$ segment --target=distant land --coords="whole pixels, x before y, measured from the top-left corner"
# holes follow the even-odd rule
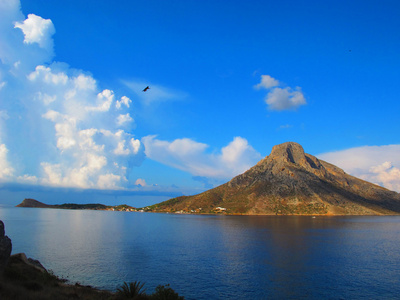
[[[15,206],[18,207],[42,208],[67,209],[86,210],[98,210],[121,211],[140,211],[140,209],[136,209],[135,207],[129,206],[125,204],[113,206],[108,206],[101,204],[79,204],[69,203],[58,205],[48,205],[38,201],[34,199],[24,199],[19,205]]]
[[[273,147],[271,154],[263,159],[243,174],[237,176],[227,183],[197,195],[177,197],[148,207],[150,211],[159,212],[243,214],[250,215],[400,215],[400,194],[349,175],[336,166],[305,153],[301,145],[292,142],[288,142]]]
[[[400,194],[347,174],[341,169],[312,155],[305,153],[301,145],[293,142],[288,142],[273,147],[271,153],[247,171],[224,184],[197,195],[189,196],[182,196],[143,208],[135,208],[127,205],[109,206],[101,204],[74,204],[48,205],[32,199],[26,199],[16,207],[32,207],[66,209],[116,210],[123,211],[160,212],[190,214],[223,214],[246,215],[370,215],[400,215]]]

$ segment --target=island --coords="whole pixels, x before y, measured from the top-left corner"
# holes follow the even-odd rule
[[[293,142],[287,142],[273,147],[271,154],[260,161],[253,167],[224,184],[196,195],[178,197],[156,204],[141,208],[136,208],[126,205],[108,206],[100,204],[73,204],[47,205],[32,199],[26,199],[17,207],[32,207],[70,209],[78,209],[131,211],[188,214],[218,214],[241,215],[317,215],[321,216],[342,215],[400,215],[400,194],[382,187],[347,174],[340,168],[305,152],[302,146]]]
[[[49,205],[30,198],[26,198],[19,204],[15,206],[18,207],[41,208],[65,209],[82,210],[95,210],[118,211],[125,211],[129,212],[134,211],[144,211],[140,207],[140,209],[124,204],[113,206],[109,206],[102,204],[94,203],[96,204],[82,204],[68,203],[56,205]]]

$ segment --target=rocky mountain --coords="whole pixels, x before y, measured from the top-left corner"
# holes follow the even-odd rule
[[[400,194],[371,183],[362,180],[347,174],[341,169],[304,152],[303,147],[296,143],[289,142],[272,147],[271,154],[244,173],[234,178],[227,183],[197,195],[178,197],[149,207],[152,211],[169,212],[193,212],[204,213],[223,212],[231,214],[304,215],[364,215],[387,214],[400,214]]]
[[[48,205],[38,201],[34,199],[26,198],[19,204],[15,207],[23,207],[40,208],[50,208],[54,207],[52,205]]]

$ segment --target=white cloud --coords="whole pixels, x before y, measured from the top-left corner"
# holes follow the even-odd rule
[[[279,87],[283,85],[277,80],[268,75],[262,75],[260,83],[254,86],[254,88],[259,89],[265,89],[270,90],[265,98],[265,101],[268,106],[268,110],[275,110],[279,111],[288,110],[296,110],[299,106],[307,104],[306,100],[302,91],[300,87],[297,87],[294,89],[290,87]]]
[[[127,111],[132,100],[123,95],[118,101],[113,91],[108,89],[100,90],[96,81],[90,74],[70,68],[66,63],[52,62],[53,52],[53,43],[52,36],[55,30],[52,22],[32,14],[24,20],[19,1],[12,0],[6,1],[0,0],[0,157],[0,180],[65,187],[92,188],[107,188],[118,189],[130,186],[127,178],[133,167],[140,165],[144,158],[144,148],[140,141],[134,138],[133,134],[122,129],[135,122]]]
[[[383,164],[376,166],[370,168],[371,176],[365,175],[363,179],[370,180],[377,183],[382,185],[389,189],[399,191],[400,193],[400,169],[393,166],[391,162],[384,162]]]
[[[111,175],[100,171],[104,170],[107,164],[107,158],[104,156],[91,153],[83,154],[81,153],[76,159],[73,166],[67,167],[61,164],[42,163],[45,174],[40,181],[44,184],[54,186],[88,188],[102,188],[105,186],[98,186],[97,182],[106,175]],[[119,176],[114,174],[116,177],[120,178]]]
[[[45,93],[43,94],[42,92],[38,92],[36,95],[36,99],[41,101],[46,105],[48,105],[53,102],[56,101],[56,96],[54,95],[51,96]]]
[[[159,162],[184,171],[188,172],[194,176],[200,176],[219,179],[229,179],[245,171],[256,163],[261,159],[261,155],[252,148],[248,143],[246,139],[239,137],[235,137],[233,141],[226,146],[222,148],[220,154],[204,153],[209,146],[203,143],[199,143],[187,138],[175,140],[171,142],[156,139],[156,136],[147,136],[141,139],[145,147],[145,151],[147,156],[152,159]]]
[[[87,111],[107,112],[110,108],[114,99],[114,95],[112,91],[107,89],[105,90],[104,90],[100,93],[98,93],[97,98],[97,105],[95,106],[89,106],[85,107]]]
[[[16,182],[23,184],[31,184],[29,185],[37,184],[38,182],[38,178],[35,176],[33,176],[25,174],[23,176],[19,176],[16,178]]]
[[[121,177],[121,176],[113,174],[106,174],[104,175],[100,175],[96,186],[101,189],[107,189],[116,190],[121,189],[121,185],[120,183],[122,178]]]
[[[10,165],[7,159],[7,157],[8,149],[7,149],[5,144],[0,144],[0,180],[6,180],[13,176],[14,170]]]
[[[135,183],[135,185],[139,185],[143,187],[147,185],[145,180],[140,178],[138,178]]]
[[[10,72],[14,74],[18,72],[21,69],[33,68],[38,64],[42,63],[49,55],[49,53],[41,48],[37,45],[35,45],[37,49],[30,44],[24,43],[24,33],[19,29],[14,27],[14,22],[22,22],[25,18],[20,9],[20,0],[0,0],[0,79],[2,71],[6,73]],[[6,64],[12,67],[9,69],[2,68],[2,64]]]
[[[53,43],[52,36],[55,32],[54,26],[51,20],[47,19],[44,19],[39,16],[33,14],[29,14],[27,19],[22,22],[15,22],[15,28],[20,28],[23,32],[25,37],[23,42],[29,44],[36,43],[42,48],[52,51],[53,47]]]
[[[228,171],[227,174],[231,174],[230,178],[242,173],[248,169],[253,166],[262,158],[260,154],[256,151],[249,145],[247,140],[241,137],[235,137],[233,141],[229,143],[226,147],[223,147],[221,151],[223,155],[219,156],[219,157]]]
[[[90,76],[85,75],[83,74],[79,74],[78,76],[73,78],[73,84],[77,89],[82,90],[90,90],[94,91],[96,88],[96,81]],[[110,91],[108,90],[104,90],[103,93],[106,91],[107,91],[108,94],[110,94]]]
[[[141,146],[141,144],[140,140],[132,138],[131,137],[130,143],[133,153],[133,154],[137,154],[140,150]]]
[[[319,158],[338,166],[348,173],[359,178],[378,184],[386,188],[400,192],[400,145],[386,145],[382,146],[366,146],[353,148],[340,151],[331,152],[318,155]]]
[[[118,143],[117,147],[114,151],[114,154],[119,155],[129,155],[130,153],[129,149],[125,148],[125,142],[124,140],[119,142]]]
[[[121,109],[122,107],[122,105],[124,105],[128,108],[129,108],[131,103],[132,103],[131,99],[127,98],[129,97],[123,96],[122,95],[121,100],[117,101],[116,102],[116,107],[117,109]]]
[[[305,105],[306,103],[304,96],[301,91],[302,90],[297,86],[295,91],[288,87],[282,88],[276,87],[270,91],[267,96],[265,100],[270,110],[287,110],[294,109],[301,105]]]
[[[65,73],[61,72],[56,72],[58,73],[53,72],[50,67],[46,67],[42,65],[40,65],[36,67],[35,71],[31,73],[27,76],[30,81],[37,82],[54,85],[66,85],[68,81],[68,77]]]
[[[262,88],[269,89],[276,86],[280,85],[280,82],[269,75],[261,75],[261,82],[255,86],[256,89],[260,89]]]
[[[116,122],[118,126],[122,126],[133,121],[133,119],[128,112],[127,114],[123,115],[124,114],[120,114],[117,118]]]

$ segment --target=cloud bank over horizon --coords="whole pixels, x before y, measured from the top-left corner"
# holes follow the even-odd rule
[[[154,135],[142,137],[142,142],[145,146],[145,150],[146,156],[156,161],[187,172],[196,177],[223,179],[230,179],[244,172],[248,169],[256,164],[262,157],[253,147],[249,145],[247,140],[241,137],[236,137],[226,146],[221,149],[220,153],[205,153],[209,145],[197,142],[191,139],[186,138],[182,139],[177,139],[171,142],[157,139]]]
[[[352,175],[394,191],[400,192],[400,158],[398,154],[400,151],[400,145],[386,145],[382,146],[365,146],[352,148],[344,150],[320,154],[317,157],[335,165],[341,168],[346,172]]]

